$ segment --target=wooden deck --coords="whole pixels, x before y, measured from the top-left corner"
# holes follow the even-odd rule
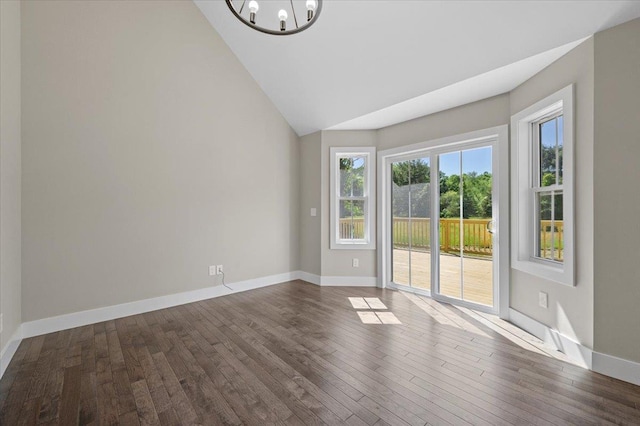
[[[466,257],[462,260],[463,264],[464,284],[464,295],[461,294],[460,278],[461,264],[461,258],[443,253],[440,258],[441,282],[441,294],[459,299],[463,298],[468,301],[485,305],[493,306],[492,270],[493,262],[488,259]],[[412,277],[412,285],[417,288],[430,289],[431,257],[429,252],[415,252],[411,253]],[[394,249],[393,256],[393,281],[398,284],[409,285],[409,250]]]
[[[639,424],[640,388],[555,359],[527,337],[509,332],[514,327],[494,317],[397,291],[374,288],[322,287],[296,281],[58,332],[23,340],[0,383],[0,425],[90,425],[109,424],[134,425],[265,425],[269,424],[298,425],[500,425]],[[378,298],[385,308],[363,310],[379,318],[392,313],[398,322],[364,324],[362,311],[353,307],[349,297]]]

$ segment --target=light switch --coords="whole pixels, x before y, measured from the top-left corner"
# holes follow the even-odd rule
[[[314,217],[317,216],[317,209],[315,208],[311,208],[310,211],[310,216]]]

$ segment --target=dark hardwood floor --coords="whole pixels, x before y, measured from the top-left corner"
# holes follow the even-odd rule
[[[533,340],[488,316],[398,292],[369,288],[322,288],[298,281],[45,335],[23,341],[0,383],[0,425],[42,424],[205,425],[230,424],[285,424],[422,425],[427,424],[484,425],[640,424],[640,387],[599,375],[550,356]],[[402,324],[364,324],[347,297],[378,297]]]

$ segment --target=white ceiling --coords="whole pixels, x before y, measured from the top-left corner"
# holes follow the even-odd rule
[[[321,16],[310,29],[291,36],[273,36],[250,30],[233,16],[223,0],[193,0],[298,134],[303,135],[322,129],[375,129],[505,92],[521,83],[571,49],[581,40],[599,31],[640,16],[640,1],[511,1],[325,0]]]

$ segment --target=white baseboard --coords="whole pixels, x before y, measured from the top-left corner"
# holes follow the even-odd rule
[[[543,341],[566,355],[577,364],[588,369],[592,369],[592,365],[593,353],[592,349],[588,348],[542,323],[527,316],[511,308],[509,310],[509,321],[520,328],[537,337]]]
[[[0,354],[0,379],[22,340],[22,339],[124,317],[222,296],[259,288],[293,280],[301,279],[317,285],[328,286],[353,286],[376,287],[376,277],[322,277],[302,271],[293,271],[285,273],[258,278],[228,284],[231,290],[221,285],[185,292],[83,311],[26,322],[19,327]]]
[[[597,352],[578,343],[543,324],[513,309],[509,309],[509,321],[564,353],[573,361],[579,365],[601,374],[634,384],[640,386],[640,363]]]
[[[16,330],[0,353],[0,379],[2,378],[11,360],[18,348],[23,338],[22,333],[22,324]]]
[[[299,279],[321,286],[334,286],[357,287],[377,287],[377,277],[346,276],[321,276],[309,273],[303,271],[299,271]]]
[[[170,307],[259,288],[298,279],[322,286],[347,286],[376,287],[377,277],[323,277],[302,271],[301,270],[228,284],[233,290],[218,286],[95,309],[27,322],[20,325],[0,353],[0,380],[6,370],[22,339],[44,334]],[[575,362],[585,367],[602,374],[638,385],[640,385],[640,363],[635,362],[596,352],[578,343],[543,324],[511,308],[508,314],[512,323],[560,350]]]
[[[26,322],[22,324],[22,337],[26,338],[77,327],[157,310],[203,300],[254,289],[293,280],[298,279],[299,275],[298,271],[286,273],[242,281],[228,284],[233,290],[227,288],[221,285],[180,293],[110,306]]]
[[[609,355],[595,352],[593,354],[593,371],[640,386],[640,363],[635,362]]]
[[[317,285],[321,285],[321,277],[318,275],[310,273],[303,271],[298,271],[298,278],[304,281]]]

